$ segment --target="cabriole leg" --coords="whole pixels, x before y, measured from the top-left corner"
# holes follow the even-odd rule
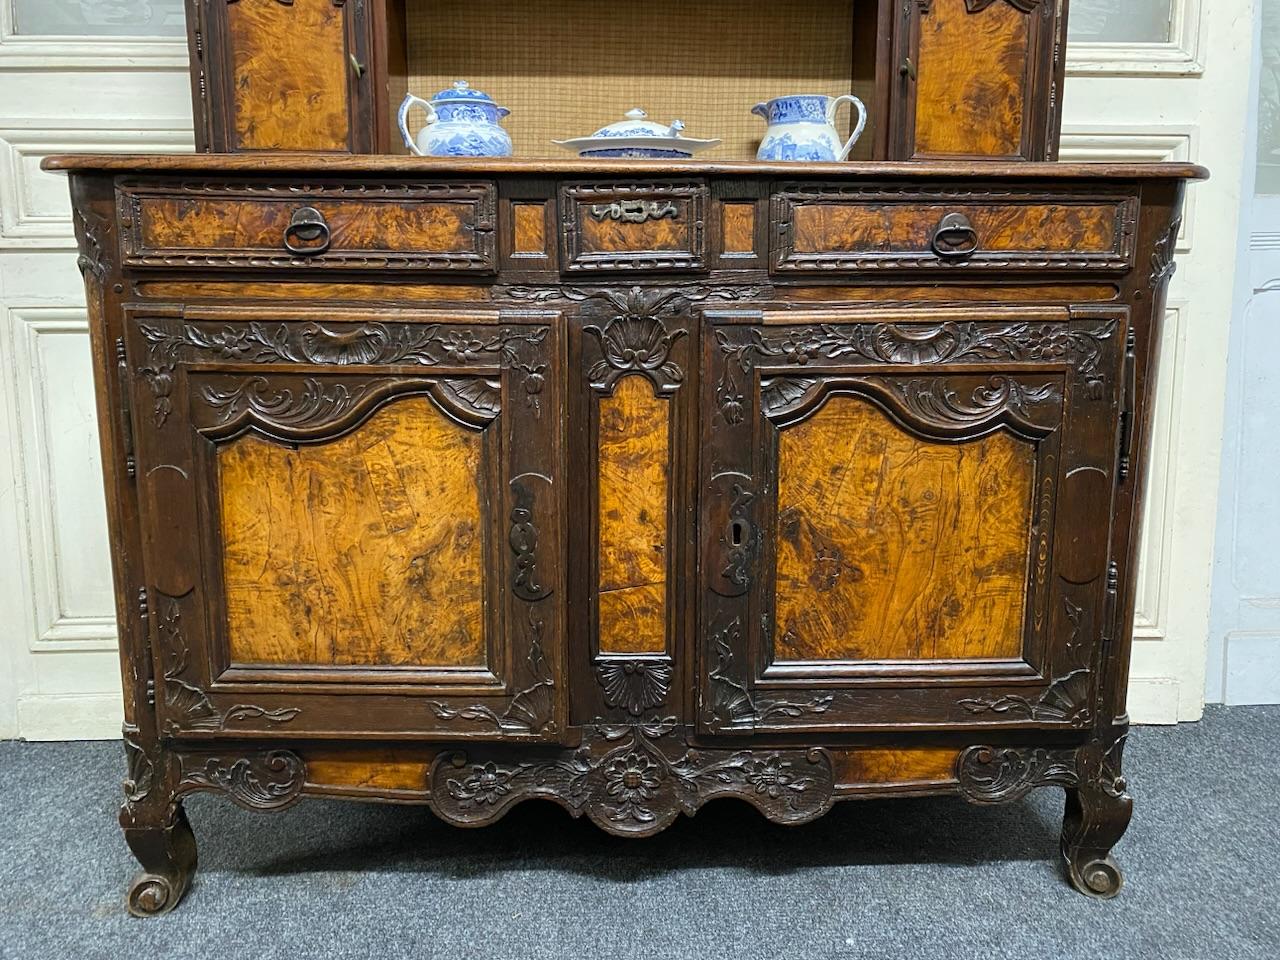
[[[127,843],[143,869],[133,880],[128,893],[127,907],[134,916],[153,916],[167,913],[179,903],[188,888],[197,864],[197,852],[195,838],[181,803],[177,802],[172,807],[173,813],[168,825],[156,827],[124,826],[124,832]]]
[[[1092,897],[1113,898],[1123,886],[1123,876],[1110,852],[1123,836],[1131,820],[1133,803],[1121,772],[1121,757],[1127,732],[1126,724],[1115,729],[1115,737],[1109,744],[1097,741],[1080,751],[1080,785],[1067,789],[1061,848],[1070,882],[1078,891]]]

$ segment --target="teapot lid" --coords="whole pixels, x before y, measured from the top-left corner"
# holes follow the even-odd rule
[[[494,100],[486,94],[470,87],[469,81],[464,80],[457,80],[449,87],[435,93],[431,98],[432,102],[456,101],[460,100],[493,104]]]
[[[678,120],[667,126],[647,120],[647,113],[639,108],[634,108],[626,113],[627,119],[606,126],[594,132],[593,137],[653,137],[668,138],[679,135],[684,126],[683,122]]]

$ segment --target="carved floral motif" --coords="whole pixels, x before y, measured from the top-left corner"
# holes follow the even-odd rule
[[[761,698],[753,695],[747,682],[735,678],[733,649],[742,647],[741,620],[736,616],[725,628],[713,634],[712,641],[718,661],[707,675],[711,685],[711,711],[716,720],[727,726],[748,726],[782,717],[794,719],[809,715],[823,715],[831,706],[835,697],[829,694],[815,696],[805,701]]]
[[[973,746],[962,752],[957,762],[957,777],[962,795],[971,802],[986,804],[1007,802],[1019,799],[1035,788],[1051,785],[1074,787],[1080,782],[1075,749],[1054,750],[1036,747],[1011,747]]]
[[[504,755],[449,753],[436,759],[429,778],[436,813],[449,822],[472,825],[495,821],[514,803],[537,796],[555,800],[576,816],[585,814],[605,830],[618,835],[648,836],[668,826],[681,813],[692,815],[703,803],[718,796],[737,796],[750,802],[774,822],[805,823],[825,813],[833,801],[834,781],[830,757],[825,750],[692,750],[671,734],[679,729],[673,717],[665,720],[622,726],[597,725],[586,727],[583,746],[574,753],[529,760],[509,759]]]

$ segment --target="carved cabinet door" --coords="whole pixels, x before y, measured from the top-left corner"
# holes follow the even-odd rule
[[[560,342],[555,314],[544,311],[326,311],[323,319],[302,308],[173,308],[132,309],[118,353],[120,373],[131,386],[132,467],[140,495],[146,585],[138,601],[151,638],[155,695],[164,731],[177,736],[361,736],[557,739],[564,726]]]
[[[942,307],[895,311],[856,310],[708,312],[702,348],[699,725],[712,733],[863,730],[881,727],[950,728],[985,725],[1072,729],[1089,723],[1098,651],[1115,629],[1116,582],[1108,557],[1109,509],[1124,457],[1126,308]]]

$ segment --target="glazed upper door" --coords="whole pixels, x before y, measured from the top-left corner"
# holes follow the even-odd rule
[[[375,152],[373,113],[375,96],[371,80],[370,5],[342,0],[187,0],[197,150],[220,152],[271,150],[366,153]]]
[[[994,307],[982,309],[842,310],[710,313],[702,349],[700,724],[708,732],[852,730],[885,726],[934,728],[996,723],[1033,727],[1083,727],[1090,718],[1094,657],[1114,615],[1115,578],[1108,565],[1108,515],[1118,470],[1117,439],[1125,407],[1123,380],[1127,319],[1125,308]]]
[[[133,309],[118,359],[132,389],[132,434],[145,544],[146,594],[140,598],[152,640],[156,693],[163,729],[174,735],[489,737],[554,739],[564,727],[559,444],[560,404],[555,313],[327,311],[212,307]]]

